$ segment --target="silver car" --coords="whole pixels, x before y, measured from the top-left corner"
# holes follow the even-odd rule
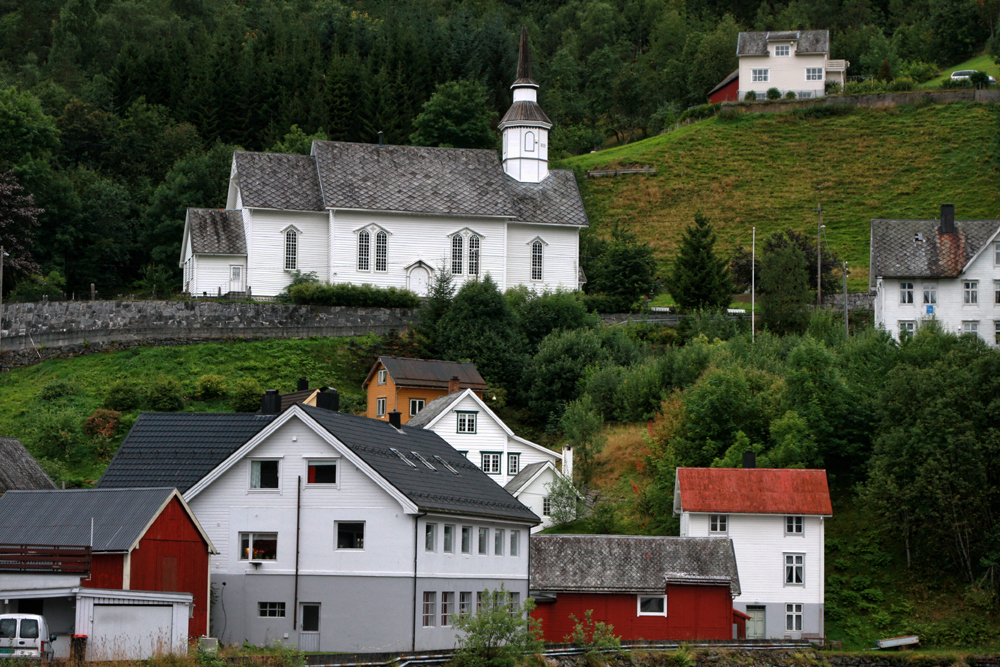
[[[51,662],[53,654],[52,643],[56,637],[49,634],[47,622],[43,616],[30,614],[1,614],[0,619],[0,659],[27,660],[37,660],[43,663]]]
[[[971,76],[977,72],[977,70],[958,70],[951,73],[950,79],[954,81],[961,81],[968,80]],[[989,82],[991,85],[997,83],[994,77],[988,75]]]

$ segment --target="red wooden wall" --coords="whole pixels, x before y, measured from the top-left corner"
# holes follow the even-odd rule
[[[123,570],[124,554],[96,554],[92,556],[91,575],[82,581],[82,587],[109,589],[123,589]]]
[[[138,546],[131,554],[130,589],[135,590],[188,592],[194,595],[193,615],[189,622],[189,637],[207,635],[209,602],[208,596],[209,560],[208,546],[176,497],[167,506],[140,541]]]
[[[548,642],[563,642],[573,630],[575,624],[568,616],[572,614],[582,621],[586,610],[593,609],[593,622],[603,621],[614,626],[614,634],[625,640],[657,640],[732,639],[733,609],[729,586],[689,585],[669,585],[667,589],[667,616],[637,616],[637,596],[632,594],[558,593],[556,601],[551,603],[539,602],[532,616],[542,621],[543,639]]]
[[[722,88],[716,91],[709,96],[709,102],[714,104],[726,101],[738,101],[739,89],[739,80],[738,77]]]

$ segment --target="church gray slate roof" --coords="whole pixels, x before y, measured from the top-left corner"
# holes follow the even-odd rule
[[[741,32],[738,37],[737,56],[765,56],[769,54],[767,46],[768,42],[779,41],[796,41],[796,54],[800,55],[828,53],[830,40],[829,35],[829,30],[804,30],[800,31]]]
[[[202,209],[188,209],[188,221],[193,254],[247,255],[244,233],[240,211],[236,210]]]
[[[271,153],[256,153],[235,151],[236,167],[243,207],[287,210],[314,211],[324,211],[323,197],[317,173],[315,160],[312,156]]]
[[[732,596],[738,596],[741,591],[735,555],[731,540],[726,538],[660,537],[600,535],[532,535],[530,542],[530,590],[549,592],[572,591],[610,593],[664,593],[667,583],[708,584],[729,584]]]
[[[955,220],[956,234],[940,234],[940,219],[920,220],[872,219],[871,227],[870,289],[876,289],[875,281],[877,277],[957,278],[965,266],[1000,227],[1000,220]]]

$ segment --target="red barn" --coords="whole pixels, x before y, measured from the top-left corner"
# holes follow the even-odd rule
[[[739,89],[739,68],[728,76],[708,93],[709,103],[718,103],[730,101],[738,101]]]
[[[668,640],[731,639],[741,637],[731,600],[741,592],[734,551],[730,539],[591,535],[540,535],[530,537],[530,590],[538,605],[531,616],[541,621],[544,641],[563,642],[576,626],[570,615],[582,620],[587,610],[593,610],[592,620],[612,624],[614,634],[625,640]]]
[[[209,624],[209,556],[217,552],[182,496],[174,488],[123,488],[37,491],[9,491],[0,498],[0,543],[24,545],[40,544],[92,546],[91,574],[80,582],[90,588],[191,593],[194,597],[194,608],[189,622],[188,637],[207,635]]]

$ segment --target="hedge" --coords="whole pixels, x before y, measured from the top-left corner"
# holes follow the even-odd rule
[[[414,292],[393,287],[383,288],[367,284],[357,285],[346,283],[333,284],[316,282],[296,284],[289,288],[289,297],[294,304],[301,305],[359,307],[414,308],[421,306],[421,300]]]

